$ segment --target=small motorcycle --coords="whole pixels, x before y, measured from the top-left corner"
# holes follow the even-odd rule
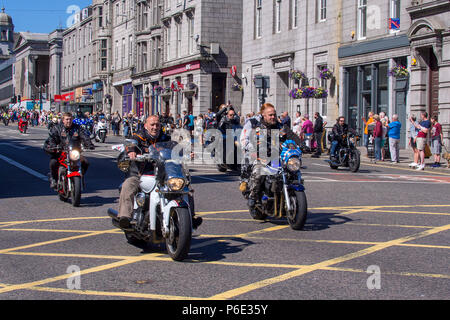
[[[107,136],[107,124],[105,119],[101,119],[96,125],[95,130],[95,140],[98,142],[104,143]]]
[[[60,165],[58,171],[57,192],[61,201],[67,201],[71,199],[73,207],[79,207],[81,200],[82,186],[83,178],[81,166],[81,158],[82,148],[80,138],[72,138],[69,142],[68,148],[62,151],[58,161]]]
[[[253,170],[260,170],[259,174],[264,177],[259,197],[254,208],[249,207],[249,212],[253,219],[258,220],[264,220],[267,216],[275,218],[279,218],[286,217],[291,228],[295,230],[302,230],[306,221],[307,215],[307,199],[305,193],[304,181],[300,171],[302,164],[302,153],[298,145],[292,140],[287,140],[282,145],[282,149],[279,160],[269,162],[264,164],[262,160],[256,160]],[[248,190],[243,192],[244,197],[248,200],[250,192]],[[250,190],[254,186],[249,186]]]
[[[330,160],[328,160],[330,167],[335,170],[339,167],[347,167],[353,172],[358,172],[360,165],[360,152],[357,148],[357,143],[360,138],[357,134],[349,133],[342,136],[342,140],[339,148],[337,151],[337,159],[333,159],[330,153]]]
[[[20,133],[25,134],[26,134],[28,127],[28,120],[25,118],[20,118],[18,124],[18,129]]]
[[[4,125],[7,126],[8,126],[9,122],[9,120],[10,120],[8,116],[4,116],[3,119]]]
[[[130,229],[122,229],[129,243],[135,245],[152,243],[157,244],[165,241],[168,253],[174,261],[183,261],[189,253],[192,234],[192,218],[195,212],[194,206],[193,193],[189,171],[180,160],[173,158],[172,152],[177,143],[172,141],[156,143],[149,148],[149,153],[138,155],[135,161],[153,164],[148,166],[150,171],[144,172],[140,179],[139,189],[134,198],[134,207]],[[118,166],[121,171],[128,172],[131,160],[124,154],[125,146],[121,145],[112,148],[121,152],[118,158]],[[109,209],[108,214],[112,219],[112,224],[120,229],[117,210]],[[137,142],[133,140],[127,140],[127,146],[137,146]]]

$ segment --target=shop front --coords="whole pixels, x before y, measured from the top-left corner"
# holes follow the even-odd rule
[[[123,91],[122,95],[123,97],[122,114],[125,116],[133,112],[133,85],[131,83],[123,85]]]

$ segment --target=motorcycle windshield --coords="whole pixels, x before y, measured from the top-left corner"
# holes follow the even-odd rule
[[[168,178],[185,178],[185,170],[182,162],[179,157],[174,156],[174,148],[179,144],[173,140],[168,142],[160,142],[153,145],[149,147],[149,153],[152,159],[158,160],[164,163],[165,171]]]

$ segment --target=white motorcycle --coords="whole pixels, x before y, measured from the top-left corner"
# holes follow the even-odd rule
[[[193,228],[193,224],[198,226],[201,222],[201,218],[195,218],[193,191],[189,171],[181,161],[173,159],[172,152],[177,143],[172,141],[163,142],[150,146],[148,154],[138,155],[135,161],[153,165],[146,165],[148,171],[144,171],[140,178],[140,184],[139,189],[134,198],[134,205],[131,224],[128,230],[120,228],[118,216],[118,212],[112,209],[108,209],[108,214],[112,219],[113,225],[123,230],[129,243],[135,245],[157,244],[165,241],[168,253],[173,260],[180,261],[186,258],[189,252]],[[131,161],[125,154],[125,145],[120,145],[112,148],[121,152],[118,159],[118,166],[121,171],[128,173]],[[137,147],[137,142],[133,140],[127,140],[127,146]]]
[[[96,142],[99,142],[104,143],[107,135],[107,123],[105,119],[102,119],[98,122],[97,123],[95,129],[95,138]]]

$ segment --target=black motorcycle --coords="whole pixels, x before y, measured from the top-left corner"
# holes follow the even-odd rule
[[[330,167],[335,170],[339,167],[347,167],[353,172],[358,172],[360,165],[360,152],[357,148],[357,143],[360,138],[357,134],[352,133],[348,133],[343,135],[341,139],[340,144],[337,151],[337,157],[334,159],[330,153],[330,160],[328,160]]]

